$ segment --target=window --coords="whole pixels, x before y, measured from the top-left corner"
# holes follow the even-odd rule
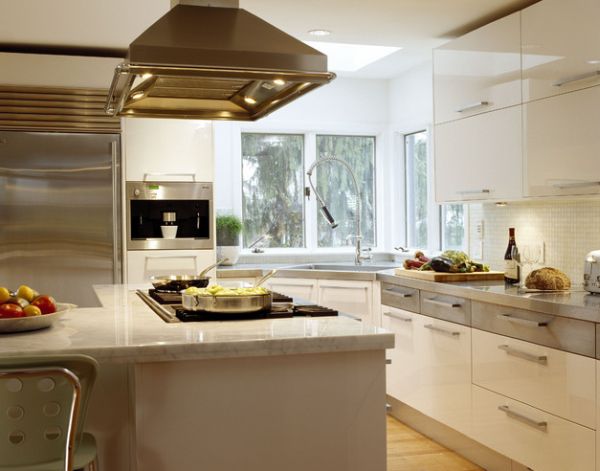
[[[319,212],[314,196],[305,200],[305,188],[309,183],[305,180],[306,170],[315,160],[330,157],[338,158],[349,164],[355,174],[361,195],[361,228],[364,247],[376,247],[375,136],[302,134],[242,133],[241,140],[242,168],[242,216],[245,228],[243,238],[244,247],[248,247],[253,241],[264,235],[268,235],[270,248],[324,248],[355,247],[357,194],[350,174],[344,166],[336,162],[324,163],[314,169],[313,182],[339,226],[334,229],[330,227]]]
[[[270,237],[269,246],[274,247],[297,248],[305,246],[304,227],[304,140],[303,135],[242,133],[242,215],[245,228],[243,238],[243,247],[248,247],[253,241],[266,234]]]
[[[375,246],[376,235],[375,204],[375,138],[371,136],[350,136],[316,135],[317,159],[335,157],[347,162],[354,171],[361,196],[361,222],[362,242],[365,247]],[[323,217],[318,214],[317,237],[319,247],[337,247],[355,244],[356,226],[357,193],[350,174],[347,169],[338,163],[333,162],[329,164],[321,164],[316,171],[316,187],[339,226],[333,231]]]
[[[466,241],[464,228],[465,224],[465,210],[462,204],[437,205],[429,195],[431,170],[429,166],[428,139],[427,130],[405,135],[404,139],[405,153],[406,193],[406,225],[407,229],[406,242],[408,246],[418,248],[465,250]]]

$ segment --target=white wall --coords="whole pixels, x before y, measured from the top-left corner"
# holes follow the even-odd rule
[[[389,165],[385,172],[384,189],[384,198],[394,210],[390,212],[385,229],[386,233],[386,240],[390,241],[388,247],[406,246],[404,156],[404,142],[403,135],[426,129],[431,130],[433,118],[432,63],[428,62],[408,71],[397,78],[390,80],[389,87],[389,131],[391,144]],[[435,239],[438,234],[432,234],[430,238]],[[434,165],[430,160],[430,169]],[[433,187],[429,193],[433,196]]]

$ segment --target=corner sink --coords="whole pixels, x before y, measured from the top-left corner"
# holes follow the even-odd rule
[[[288,266],[290,267],[281,268],[281,270],[301,270],[324,271],[333,271],[356,272],[376,272],[394,268],[394,265],[373,265],[367,264],[363,265],[345,264],[302,264],[304,265]]]

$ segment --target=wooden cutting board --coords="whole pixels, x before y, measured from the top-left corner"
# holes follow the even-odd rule
[[[395,275],[430,281],[443,282],[478,281],[503,280],[504,278],[504,272],[495,271],[466,273],[447,273],[430,271],[408,270],[401,268],[395,268]]]

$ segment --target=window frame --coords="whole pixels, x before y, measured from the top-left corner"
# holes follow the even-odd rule
[[[375,138],[374,161],[374,172],[375,178],[374,193],[376,225],[375,230],[375,246],[371,247],[373,251],[384,251],[385,245],[383,223],[385,207],[382,185],[384,162],[384,151],[386,141],[385,130],[374,126],[346,126],[342,128],[328,126],[309,128],[301,126],[295,127],[286,126],[280,127],[275,125],[265,126],[246,123],[230,135],[234,138],[232,149],[234,153],[234,171],[232,177],[234,183],[233,208],[234,213],[242,216],[242,160],[241,137],[243,133],[264,134],[283,134],[304,135],[304,175],[305,187],[309,186],[306,174],[306,170],[313,164],[317,156],[316,135],[325,135],[371,137]],[[303,254],[354,253],[354,246],[342,247],[318,247],[317,222],[317,217],[321,217],[319,213],[316,198],[311,192],[310,199],[304,198],[304,228],[305,248],[267,248],[266,253],[271,254]],[[242,254],[250,254],[252,249],[242,248]]]

